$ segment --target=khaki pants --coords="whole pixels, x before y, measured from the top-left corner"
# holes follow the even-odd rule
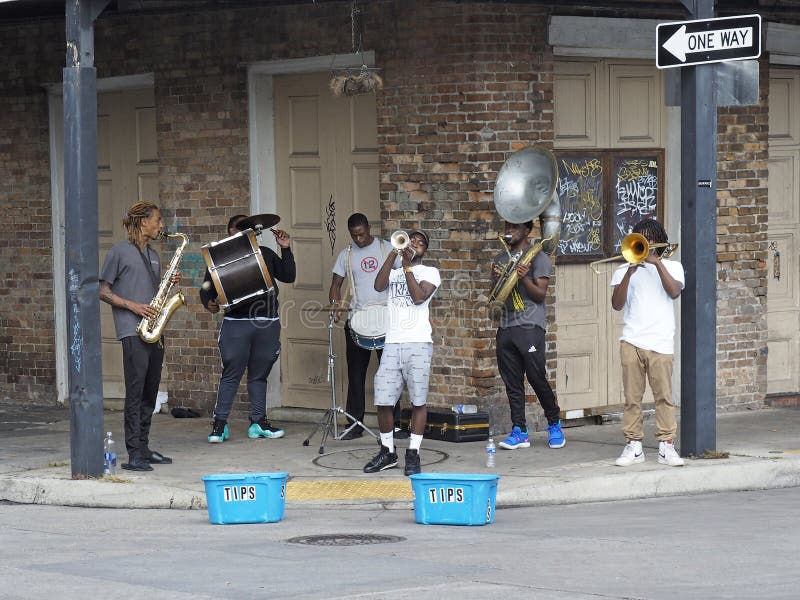
[[[623,420],[623,432],[628,440],[643,440],[642,413],[642,400],[645,389],[645,376],[649,382],[655,401],[656,427],[656,438],[660,441],[673,440],[677,432],[675,406],[672,401],[672,381],[673,355],[640,349],[629,343],[622,341],[620,347],[622,373],[625,401]]]

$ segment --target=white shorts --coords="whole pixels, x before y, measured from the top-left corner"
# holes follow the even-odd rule
[[[394,406],[400,397],[405,382],[407,388],[410,402],[415,406],[425,406],[427,398],[433,346],[431,342],[421,343],[389,343],[384,346],[379,367],[374,379],[374,406]]]

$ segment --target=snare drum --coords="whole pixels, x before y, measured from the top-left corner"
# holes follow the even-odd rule
[[[220,306],[226,311],[236,304],[248,300],[270,293],[274,290],[274,285],[252,229],[248,229],[222,240],[201,246],[202,254],[208,268],[218,296]]]
[[[368,304],[352,311],[349,322],[351,337],[358,346],[368,350],[383,349],[387,327],[388,308],[386,304]]]

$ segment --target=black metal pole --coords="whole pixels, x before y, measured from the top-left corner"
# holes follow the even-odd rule
[[[66,5],[66,67],[63,73],[64,115],[65,250],[69,348],[68,357],[69,398],[71,419],[70,431],[72,476],[100,476],[103,469],[103,409],[98,266],[97,123],[96,71],[93,65],[93,21],[106,5],[108,0],[67,0]]]
[[[716,260],[717,118],[715,68],[713,64],[681,68],[681,247],[686,276],[685,288],[681,297],[681,452],[682,456],[701,455],[707,450],[716,450],[716,295],[717,283]],[[692,19],[714,18],[714,0],[694,0]]]

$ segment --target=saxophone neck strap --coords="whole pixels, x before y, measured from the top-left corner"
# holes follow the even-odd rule
[[[147,270],[156,289],[158,289],[160,283],[157,275],[153,272],[152,265],[149,259],[150,249],[149,244],[145,244],[144,251],[136,244],[134,242],[134,245],[137,249],[140,256]],[[147,257],[145,256],[145,252],[147,253]]]

